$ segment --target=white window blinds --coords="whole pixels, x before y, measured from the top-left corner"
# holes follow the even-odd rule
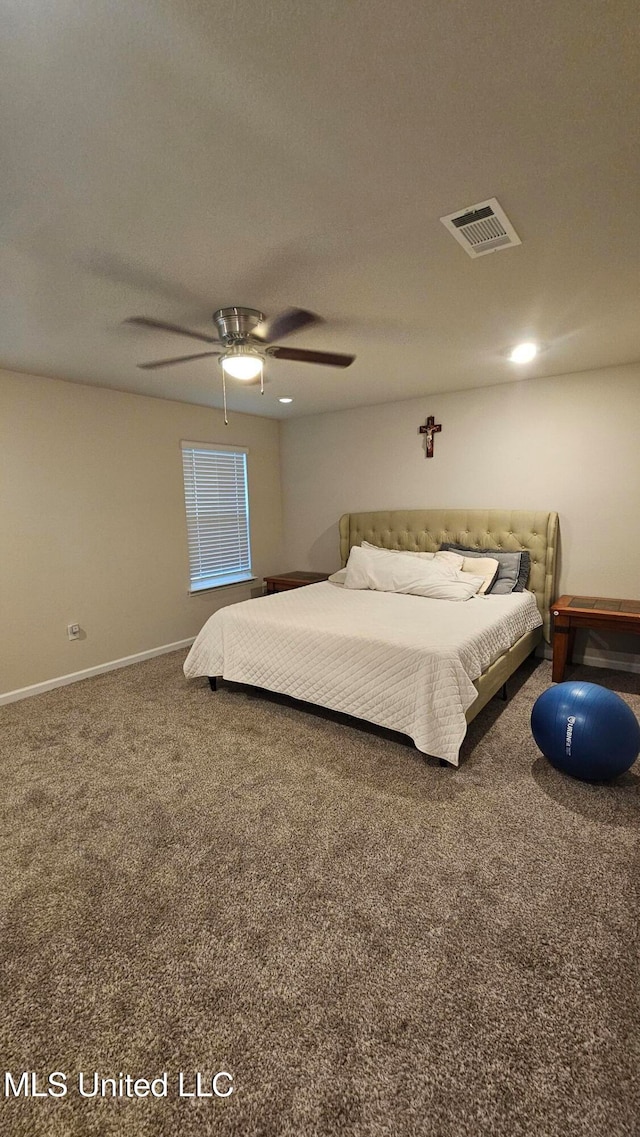
[[[252,579],[249,527],[246,450],[210,444],[182,442],[182,452],[190,573],[190,591],[194,591]]]

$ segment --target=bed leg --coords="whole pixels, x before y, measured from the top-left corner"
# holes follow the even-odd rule
[[[211,691],[217,691],[217,677],[212,676],[208,676],[208,679]]]
[[[441,758],[440,757],[439,762],[440,767],[445,767],[445,768],[450,766],[450,763],[445,760]]]
[[[503,702],[509,701],[508,700],[507,681],[505,681],[500,690],[500,696]]]

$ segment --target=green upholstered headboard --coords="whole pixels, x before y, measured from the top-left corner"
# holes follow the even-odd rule
[[[544,638],[550,642],[550,605],[555,595],[558,534],[558,515],[554,512],[460,509],[434,509],[430,510],[400,510],[344,514],[339,523],[342,566],[346,564],[351,547],[365,540],[388,549],[411,551],[436,551],[443,542],[456,542],[476,549],[499,548],[508,551],[528,550],[532,559],[528,587],[535,595],[544,623]]]

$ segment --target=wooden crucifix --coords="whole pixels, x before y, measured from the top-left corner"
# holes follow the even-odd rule
[[[441,424],[436,424],[434,416],[432,415],[427,418],[426,424],[420,426],[419,432],[426,435],[426,457],[431,459],[434,455],[434,441],[433,434],[442,430]]]

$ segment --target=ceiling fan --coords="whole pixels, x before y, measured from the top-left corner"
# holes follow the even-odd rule
[[[251,383],[260,380],[261,392],[264,393],[263,367],[267,357],[341,368],[349,367],[356,357],[350,355],[278,346],[274,341],[285,338],[303,327],[321,323],[321,317],[303,309],[290,308],[271,318],[267,318],[258,310],[235,306],[218,309],[212,317],[219,335],[212,336],[169,323],[144,316],[128,318],[125,323],[164,331],[219,345],[223,351],[207,351],[189,355],[139,364],[140,369],[151,370],[213,356],[217,357],[222,370],[225,417],[226,423],[226,378],[229,377]]]

